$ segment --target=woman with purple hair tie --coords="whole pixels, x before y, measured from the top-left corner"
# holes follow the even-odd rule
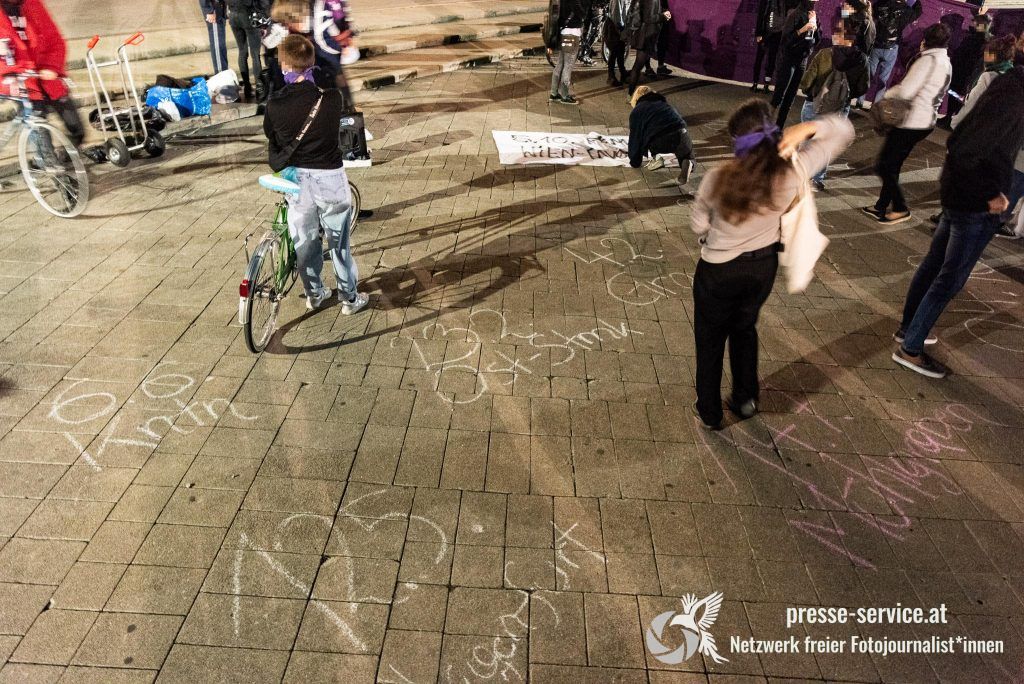
[[[728,408],[743,420],[757,414],[759,397],[757,320],[761,309],[772,290],[778,267],[778,253],[781,249],[781,217],[792,206],[809,177],[826,166],[829,160],[849,146],[854,137],[854,128],[843,116],[831,115],[789,127],[783,133],[773,120],[766,102],[754,98],[739,107],[727,123],[734,147],[734,158],[708,172],[702,180],[692,211],[692,226],[699,239],[701,254],[693,279],[697,401],[693,409],[705,428],[718,431],[722,426],[723,414],[721,386],[725,348],[728,342],[733,386]],[[799,165],[791,160],[799,147]]]

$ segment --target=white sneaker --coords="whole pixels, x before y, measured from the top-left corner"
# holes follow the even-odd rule
[[[331,297],[333,291],[329,288],[323,288],[316,296],[307,296],[306,303],[307,310],[313,311],[319,308],[327,300]]]
[[[665,165],[664,159],[659,156],[654,156],[647,164],[645,167],[646,170],[655,170],[663,168]]]
[[[352,315],[360,311],[368,305],[369,299],[367,294],[357,292],[353,300],[349,301],[344,300],[341,292],[339,290],[339,298],[342,302],[342,315]]]

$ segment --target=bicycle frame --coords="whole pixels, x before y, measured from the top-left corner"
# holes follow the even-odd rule
[[[288,228],[288,208],[286,200],[282,200],[277,204],[271,230],[278,235],[281,240],[282,248],[275,270],[275,284],[282,297],[294,284],[297,274],[295,270],[296,266],[296,254],[294,244]],[[289,278],[293,279],[291,283],[287,282]]]

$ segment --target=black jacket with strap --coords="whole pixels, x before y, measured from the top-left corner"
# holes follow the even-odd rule
[[[988,212],[988,202],[1002,194],[1009,195],[1016,157],[1024,144],[1024,67],[1019,66],[994,79],[974,107],[949,137],[947,144],[948,153],[940,179],[940,194],[943,207],[950,210],[977,213]]]
[[[760,0],[758,7],[757,21],[755,29],[755,36],[763,38],[771,34],[781,33],[785,20],[787,12],[785,0]]]
[[[890,48],[898,45],[904,29],[923,15],[922,0],[918,0],[911,6],[904,0],[878,0],[874,6],[874,14],[877,33],[874,48]]]

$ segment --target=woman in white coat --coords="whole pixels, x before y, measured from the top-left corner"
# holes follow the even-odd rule
[[[886,92],[885,99],[905,100],[909,106],[902,124],[888,131],[874,169],[883,183],[879,197],[874,206],[866,207],[862,210],[882,224],[898,224],[912,218],[899,182],[902,166],[916,145],[927,137],[935,127],[939,108],[948,90],[952,73],[952,68],[947,49],[951,33],[944,24],[938,23],[926,29],[920,53],[912,62],[902,82]]]

